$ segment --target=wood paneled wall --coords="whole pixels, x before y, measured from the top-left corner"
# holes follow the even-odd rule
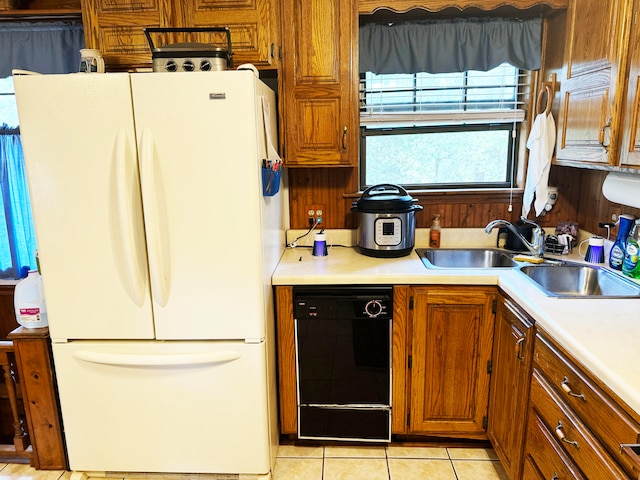
[[[356,168],[310,168],[306,169],[289,169],[291,228],[306,228],[308,224],[308,209],[323,210],[323,223],[325,228],[357,228],[358,222],[357,215],[351,212],[352,203],[360,198]],[[492,220],[499,218],[516,221],[521,210],[521,192],[514,192],[513,196],[503,190],[496,192],[467,192],[463,193],[439,191],[418,193],[410,193],[424,209],[416,213],[416,223],[418,228],[429,227],[435,214],[440,214],[442,228],[461,227],[482,227]],[[513,204],[512,212],[507,211],[511,200]]]
[[[291,228],[303,229],[308,226],[307,212],[310,208],[323,210],[323,223],[325,228],[333,229],[344,228],[356,228],[358,223],[357,215],[351,212],[351,203],[359,198],[357,168],[303,168],[289,170]],[[606,171],[557,166],[552,165],[549,184],[559,188],[559,198],[552,211],[536,220],[550,231],[561,221],[576,221],[581,228],[595,234],[606,235],[606,230],[599,228],[598,223],[610,221],[612,214],[630,213],[640,218],[640,210],[609,202],[602,196],[602,184],[606,176]],[[416,214],[417,228],[428,228],[435,213],[440,215],[443,228],[481,228],[492,220],[500,218],[515,222],[519,218],[522,207],[522,193],[518,190],[511,196],[508,191],[490,192],[470,192],[460,193],[448,192],[411,193],[424,208]],[[512,212],[508,210],[512,203]],[[534,218],[531,212],[528,218]]]
[[[629,207],[608,201],[602,194],[602,185],[608,172],[603,170],[596,170],[568,167],[562,167],[553,165],[551,169],[550,176],[550,183],[559,188],[559,210],[563,215],[556,220],[569,220],[576,221],[581,228],[595,234],[606,236],[607,230],[599,227],[599,222],[610,222],[613,214],[618,215],[625,213],[631,214],[640,219],[640,209]],[[617,228],[611,232],[614,237],[617,233]],[[556,207],[553,213],[557,213]]]

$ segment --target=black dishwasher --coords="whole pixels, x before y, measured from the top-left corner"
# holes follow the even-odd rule
[[[387,286],[303,286],[294,288],[294,311],[296,335],[296,350],[298,401],[298,437],[302,439],[324,439],[389,442],[391,438],[391,375],[392,303],[393,289]]]

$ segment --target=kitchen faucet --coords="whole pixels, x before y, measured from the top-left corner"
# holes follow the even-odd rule
[[[543,256],[545,244],[545,232],[538,224],[523,217],[520,220],[535,227],[532,234],[533,238],[532,244],[521,234],[517,230],[510,222],[500,219],[490,222],[485,228],[485,233],[489,234],[495,226],[504,226],[513,232],[522,242],[532,255],[538,258],[542,258]]]

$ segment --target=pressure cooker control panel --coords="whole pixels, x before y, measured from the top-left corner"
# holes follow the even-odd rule
[[[375,233],[374,235],[375,243],[380,246],[395,246],[400,244],[402,240],[402,223],[400,218],[394,217],[396,218],[379,218],[375,220]]]

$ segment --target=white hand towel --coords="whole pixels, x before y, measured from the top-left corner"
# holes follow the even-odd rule
[[[535,194],[535,200],[534,204],[536,216],[540,216],[544,209],[548,195],[548,181],[550,166],[556,140],[556,128],[553,116],[542,113],[536,117],[530,134],[527,143],[527,147],[530,151],[523,201],[522,215],[527,217]]]

